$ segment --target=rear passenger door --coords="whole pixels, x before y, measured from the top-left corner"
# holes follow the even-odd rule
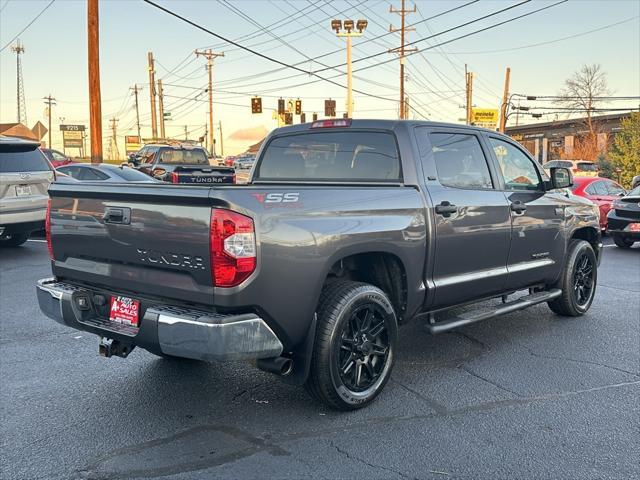
[[[427,278],[427,284],[431,285],[435,293],[428,296],[429,309],[441,308],[501,293],[505,285],[507,274],[506,266],[510,243],[510,216],[508,203],[502,192],[496,189],[495,172],[489,160],[489,153],[480,134],[470,129],[439,129],[420,127],[417,132],[427,190],[433,205],[431,216],[435,232],[435,250],[432,255],[427,254],[432,260],[431,282]]]
[[[515,143],[502,137],[488,135],[487,139],[500,174],[500,186],[509,206],[512,226],[511,243],[507,267],[509,271],[508,288],[515,289],[529,286],[536,283],[550,283],[555,279],[563,263],[565,244],[563,235],[564,221],[564,210],[560,192],[546,191],[541,170],[536,162]]]

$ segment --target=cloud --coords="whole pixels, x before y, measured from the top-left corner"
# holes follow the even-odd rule
[[[230,135],[228,139],[235,141],[249,141],[256,142],[262,139],[267,135],[268,131],[265,127],[261,125],[261,126],[237,130]]]

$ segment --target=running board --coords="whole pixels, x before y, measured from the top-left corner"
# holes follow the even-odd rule
[[[506,314],[525,309],[536,304],[550,301],[561,296],[562,292],[560,289],[552,289],[552,290],[537,292],[503,304],[493,310],[478,312],[470,312],[439,323],[429,324],[428,328],[431,334],[437,334],[445,332],[474,323]]]

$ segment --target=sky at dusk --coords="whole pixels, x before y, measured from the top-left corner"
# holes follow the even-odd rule
[[[428,18],[467,2],[451,1],[416,1],[417,11],[407,16],[407,24],[419,22],[407,40],[417,41],[418,52],[406,59],[407,87],[413,117],[457,123],[464,115],[464,64],[474,73],[474,104],[479,107],[499,108],[506,66],[511,67],[511,91],[531,95],[555,95],[564,81],[583,64],[601,64],[615,96],[640,95],[640,0],[572,0],[539,13],[438,47],[438,44],[556,2],[534,1],[447,33],[438,33],[520,2],[516,1],[479,1],[437,18]],[[308,121],[313,112],[323,113],[324,98],[336,99],[339,116],[344,109],[346,89],[311,76],[286,68],[242,50],[138,0],[100,1],[100,34],[103,129],[107,136],[109,118],[118,118],[118,135],[135,134],[135,112],[130,87],[141,86],[140,109],[143,136],[150,136],[147,52],[155,53],[157,76],[165,83],[165,109],[173,119],[167,123],[167,137],[182,137],[186,125],[191,139],[203,135],[208,118],[206,59],[195,57],[194,49],[211,48],[226,55],[215,60],[214,105],[215,123],[222,120],[225,154],[241,152],[277,125],[271,116],[279,98],[301,98]],[[393,2],[377,0],[314,0],[164,1],[157,3],[220,35],[307,72],[327,69],[318,74],[346,86],[345,67],[327,68],[345,63],[344,41],[329,29],[331,18],[368,19],[369,25],[363,36],[354,40],[354,60],[355,118],[397,118],[398,107],[399,61],[387,50],[399,46],[399,34],[388,34],[389,24],[399,25],[399,15],[388,12],[391,4],[399,8],[400,0]],[[88,98],[86,0],[57,0],[19,37],[26,53],[22,56],[28,127],[46,118],[42,97],[50,94],[58,100],[53,110],[53,147],[61,148],[60,121],[88,125]],[[16,58],[9,43],[51,0],[0,0],[0,119],[0,123],[16,122]],[[250,98],[254,95],[263,96],[263,115],[251,115]],[[617,105],[638,107],[637,101]],[[380,54],[367,60],[357,60],[375,54]]]

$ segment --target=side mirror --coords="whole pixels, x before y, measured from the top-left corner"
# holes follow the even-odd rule
[[[561,167],[552,167],[550,170],[551,183],[553,188],[558,189],[567,188],[573,186],[573,179],[571,171],[569,169]]]

